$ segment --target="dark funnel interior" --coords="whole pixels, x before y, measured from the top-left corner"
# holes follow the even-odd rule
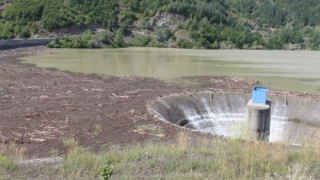
[[[163,120],[168,121],[177,125],[217,135],[236,138],[247,138],[244,131],[247,124],[245,120],[245,108],[251,96],[250,94],[236,93],[211,93],[202,93],[170,96],[162,98],[154,102],[151,106],[152,111]],[[268,96],[272,102],[271,119],[271,124],[269,142],[280,142],[288,144],[300,145],[307,144],[320,144],[320,103],[309,99],[292,96]]]

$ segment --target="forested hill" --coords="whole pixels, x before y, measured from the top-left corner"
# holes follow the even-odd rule
[[[222,48],[269,49],[319,49],[320,39],[320,0],[314,0],[194,0],[0,0],[0,39],[39,37],[58,37],[48,47],[74,47],[78,48],[108,46],[113,47],[138,46],[172,47],[189,48],[207,48],[211,49]]]

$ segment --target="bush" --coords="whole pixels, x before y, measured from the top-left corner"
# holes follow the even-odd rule
[[[288,43],[297,44],[302,43],[304,42],[302,34],[296,30],[297,31],[293,30],[283,30],[281,33],[280,37],[281,39],[284,43]]]
[[[100,169],[100,175],[101,179],[106,180],[108,180],[111,176],[113,174],[113,170],[111,166],[110,165],[106,165],[106,166]]]
[[[226,10],[226,6],[223,1],[209,1],[199,0],[197,1],[183,1],[171,2],[168,6],[167,10],[172,13],[179,14],[189,18],[193,17],[197,20],[202,20],[200,19],[206,18],[208,19],[210,23],[227,23],[228,19],[227,18],[228,15]]]
[[[130,23],[126,22],[121,24],[119,30],[118,28],[119,33],[120,33],[124,35],[130,35],[131,33],[131,31],[129,29],[129,24]]]
[[[312,48],[312,49],[317,50],[319,50],[320,46],[320,32],[316,31],[315,31],[311,33],[310,40]]]
[[[134,39],[131,45],[134,46],[144,47],[149,45],[149,44],[152,40],[152,38],[150,37],[138,37]]]
[[[163,42],[167,41],[173,36],[173,32],[170,30],[172,29],[166,28],[164,29],[163,29],[159,31],[158,30],[157,36],[158,34],[158,40],[159,42]]]
[[[25,25],[30,21],[35,21],[40,20],[44,6],[43,0],[14,0],[12,4],[4,11],[4,15],[5,19],[18,22],[21,24]]]
[[[114,42],[115,46],[120,48],[122,47],[126,47],[126,45],[124,41],[124,36],[123,34],[119,29],[116,33],[114,40]]]
[[[279,32],[278,32],[271,38],[269,40],[267,44],[267,47],[271,49],[281,49],[285,46],[284,45],[289,43],[296,44],[300,44],[304,42],[302,34],[300,32],[292,30],[284,30]]]
[[[0,25],[0,39],[9,39],[14,37],[15,35],[14,31],[14,27],[12,23],[6,23],[2,25]]]
[[[106,30],[102,30],[99,34],[99,38],[100,42],[107,45],[111,45],[112,44],[111,37],[109,36],[107,31]]]
[[[179,29],[186,29],[186,25],[182,22],[179,22],[178,26],[176,27]]]
[[[220,48],[220,44],[217,40],[212,44],[211,44],[210,48],[211,46],[211,49],[219,49]]]
[[[132,24],[135,19],[136,19],[135,14],[131,11],[122,11],[121,14],[120,22],[125,23]]]
[[[96,47],[94,43],[92,37],[93,39],[92,32],[90,31],[86,31],[86,32],[82,34],[82,35],[78,37],[73,45],[73,48],[92,48]]]
[[[70,7],[66,6],[64,6],[62,2],[56,1],[46,1],[43,11],[42,18],[43,25],[45,29],[51,30],[63,27],[68,27],[72,25],[83,25],[87,24],[87,20],[85,16],[81,15],[80,12]]]
[[[194,47],[194,43],[190,41],[182,39],[178,41],[178,44],[179,48],[185,48],[190,49]]]
[[[21,31],[18,36],[21,38],[29,38],[30,37],[30,33],[28,28],[26,27],[25,27],[21,29]]]
[[[12,159],[0,154],[0,174],[1,174],[7,171],[11,172],[11,171],[15,170],[16,166],[16,165],[13,159]]]
[[[90,24],[94,24],[101,25],[107,28],[109,28],[109,30],[114,30],[118,28],[118,23],[117,25],[118,20],[119,6],[119,1],[111,0],[67,0],[68,4],[67,5],[73,9],[74,9],[81,14],[79,15],[90,18],[88,20]],[[64,3],[58,2],[62,5]]]
[[[69,37],[57,38],[50,42],[47,46],[49,48],[96,48],[100,47],[98,45],[94,43],[93,36],[91,31],[86,31],[86,32],[79,36],[72,39]]]
[[[267,44],[267,48],[272,49],[282,49],[284,45],[283,41],[281,41],[281,39],[277,37],[274,37],[270,39],[269,40]]]

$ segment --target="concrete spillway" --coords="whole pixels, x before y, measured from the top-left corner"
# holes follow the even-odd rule
[[[198,93],[196,94],[180,95],[164,97],[151,104],[151,110],[163,120],[173,123],[177,125],[197,130],[213,134],[218,135],[236,138],[242,138],[247,139],[246,135],[247,123],[245,120],[245,108],[250,98],[250,94],[222,93]],[[279,96],[269,96],[272,102],[270,131],[269,142],[279,142],[298,145],[309,144],[320,144],[320,103],[309,99],[290,96],[289,97]]]

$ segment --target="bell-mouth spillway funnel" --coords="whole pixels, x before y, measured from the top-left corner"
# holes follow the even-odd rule
[[[245,113],[247,104],[251,98],[252,94],[244,93],[221,93],[203,92],[201,93],[175,95],[163,97],[149,104],[149,111],[156,115],[160,119],[177,125],[178,126],[225,137],[235,138],[250,139],[250,138],[244,129],[249,128],[245,120],[246,118]],[[270,120],[270,129],[268,142],[279,142],[287,144],[300,145],[309,144],[316,145],[320,145],[320,103],[315,100],[294,96],[281,96],[269,95],[268,99],[272,102]]]

